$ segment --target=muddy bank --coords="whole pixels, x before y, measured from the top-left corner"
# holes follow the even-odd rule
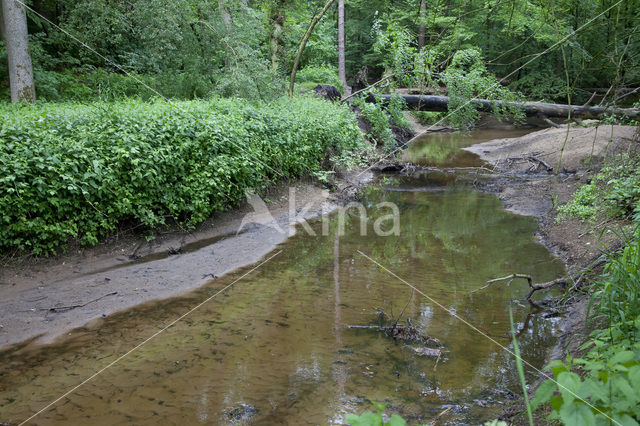
[[[613,239],[612,233],[605,234],[604,240],[598,241],[599,235],[592,232],[593,225],[573,219],[556,223],[557,212],[554,208],[554,197],[558,205],[565,204],[580,185],[587,183],[602,166],[605,159],[620,153],[636,151],[638,143],[634,141],[636,128],[631,126],[572,127],[568,130],[566,125],[559,128],[544,129],[518,138],[494,140],[465,149],[478,155],[495,170],[511,177],[499,178],[481,188],[496,193],[510,211],[524,215],[536,216],[540,223],[539,236],[542,242],[561,258],[569,268],[583,267],[603,248],[602,243],[610,243]],[[609,225],[615,228],[619,224],[612,221]]]
[[[239,268],[257,262],[293,234],[296,223],[330,212],[352,197],[356,190],[370,178],[370,174],[353,173],[337,181],[337,190],[331,193],[316,184],[300,182],[274,191],[261,199],[253,199],[239,208],[214,216],[190,232],[173,230],[158,234],[150,242],[142,235],[136,235],[131,232],[113,236],[96,247],[71,250],[66,254],[50,259],[20,259],[11,261],[0,270],[0,349],[23,342],[38,343],[49,343],[69,330],[86,325],[92,321],[146,302],[178,296]]]

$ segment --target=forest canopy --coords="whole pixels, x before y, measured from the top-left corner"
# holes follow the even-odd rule
[[[325,0],[256,0],[252,1],[154,0],[39,0],[26,3],[30,51],[32,56],[37,97],[44,100],[85,100],[96,97],[107,99],[135,96],[145,99],[155,96],[184,99],[205,98],[213,95],[268,100],[284,93],[286,76],[291,72],[299,42],[313,17],[324,6]],[[604,99],[612,102],[626,93],[620,89],[640,86],[640,0],[606,0],[588,1],[566,0],[441,0],[344,0],[345,70],[347,85],[372,83],[384,76],[393,73],[399,86],[438,89],[452,85],[450,66],[469,74],[479,66],[503,86],[531,100],[586,102],[594,90],[612,88]],[[337,26],[338,2],[334,2],[314,30],[303,53],[297,79],[303,89],[317,82],[341,87],[338,71]],[[7,50],[5,44],[0,44],[0,99],[9,100]]]

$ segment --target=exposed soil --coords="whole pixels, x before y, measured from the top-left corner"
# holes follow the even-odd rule
[[[5,264],[0,271],[0,348],[18,344],[35,344],[48,343],[72,329],[86,325],[92,321],[152,300],[165,299],[183,294],[236,269],[257,262],[295,232],[295,223],[330,212],[352,197],[371,175],[353,173],[342,177],[336,182],[337,190],[331,193],[316,184],[300,182],[294,184],[295,194],[294,198],[288,187],[282,187],[263,197],[265,204],[248,203],[234,210],[219,214],[203,223],[191,232],[178,229],[169,229],[149,241],[142,235],[127,230],[114,235],[96,247],[90,248],[74,247],[56,258],[40,259],[25,257],[18,259],[5,259]],[[295,205],[295,212],[289,210]]]
[[[495,140],[467,148],[467,150],[477,154],[497,171],[515,177],[498,179],[485,187],[495,193],[504,201],[507,209],[519,214],[539,217],[540,224],[539,236],[542,242],[561,258],[569,268],[583,267],[603,250],[603,243],[609,245],[615,238],[612,232],[605,233],[602,240],[591,230],[602,227],[574,220],[568,220],[561,223],[556,222],[557,211],[553,207],[554,196],[558,205],[567,203],[579,185],[587,183],[601,167],[605,159],[619,153],[635,151],[640,146],[634,139],[636,128],[631,126],[571,127],[568,133],[566,124],[560,128],[544,129],[519,138]],[[613,228],[619,227],[621,223],[613,221],[606,224]]]

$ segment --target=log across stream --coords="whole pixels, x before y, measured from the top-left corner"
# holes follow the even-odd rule
[[[570,105],[535,102],[525,102],[511,103],[499,100],[493,101],[482,99],[474,99],[470,101],[479,111],[490,112],[496,108],[505,107],[510,105],[514,105],[521,111],[528,116],[545,116],[551,118],[568,118],[569,116],[575,118],[601,118],[602,116],[612,114],[632,119],[636,119],[640,118],[640,109],[634,108],[615,108],[603,106],[588,106]],[[400,97],[406,102],[408,109],[415,110],[441,112],[447,112],[450,100],[448,96],[426,95],[395,95]],[[390,101],[391,95],[379,95],[385,101]],[[372,102],[375,98],[369,96],[368,100]]]
[[[367,209],[368,235],[361,235],[359,218],[349,214],[345,235],[336,235],[337,217],[331,216],[328,236],[321,236],[322,220],[310,223],[319,235],[310,237],[303,229],[278,248],[283,252],[168,330],[38,417],[38,423],[77,422],[108,424],[141,423],[214,423],[299,424],[301,420],[314,424],[338,423],[346,413],[372,410],[369,400],[389,402],[389,407],[414,423],[427,423],[448,408],[442,420],[451,423],[478,423],[494,416],[519,388],[514,361],[505,351],[452,316],[453,311],[503,345],[510,345],[508,309],[513,306],[523,358],[535,366],[542,367],[559,321],[538,315],[528,319],[529,306],[510,303],[527,295],[526,281],[474,291],[491,279],[517,271],[534,276],[541,283],[564,275],[564,265],[533,239],[536,220],[506,212],[497,197],[476,191],[464,184],[423,177],[419,180],[383,175],[363,192],[362,199]],[[20,422],[181,315],[252,269],[247,268],[217,279],[197,291],[176,299],[152,303],[107,317],[98,324],[76,331],[52,345],[2,353],[0,372],[0,422]],[[381,310],[396,318],[400,312],[423,332],[438,339],[443,348],[438,360],[412,343],[393,339],[373,329]],[[400,236],[376,236],[371,225],[389,210],[374,207],[381,201],[395,203],[400,209]],[[358,253],[362,251],[446,307],[447,312],[417,294],[412,298],[408,287]]]

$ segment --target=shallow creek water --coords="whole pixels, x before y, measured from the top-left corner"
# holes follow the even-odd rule
[[[532,275],[536,281],[552,280],[563,274],[563,265],[534,240],[535,220],[505,212],[496,196],[475,191],[464,185],[424,177],[419,181],[386,176],[365,189],[362,200],[367,209],[367,235],[362,236],[355,210],[347,217],[344,235],[338,235],[337,215],[330,216],[327,235],[310,236],[302,230],[278,248],[283,252],[184,319],[34,419],[35,424],[75,423],[106,424],[340,424],[346,413],[372,410],[369,400],[389,403],[387,411],[399,413],[412,424],[429,422],[445,409],[452,407],[440,420],[444,424],[474,424],[491,418],[520,390],[514,361],[503,349],[421,296],[410,297],[411,289],[357,252],[362,251],[503,345],[510,346],[508,308],[512,305],[523,358],[537,367],[542,367],[558,321],[531,314],[530,306],[510,301],[523,298],[528,293],[526,281],[500,284],[473,293],[490,279],[518,272]],[[153,303],[110,316],[85,329],[75,330],[56,344],[0,354],[0,422],[20,422],[211,295],[250,271],[251,266],[219,279],[184,297]],[[377,324],[379,310],[398,316],[406,304],[405,315],[426,334],[440,339],[446,352],[437,364],[435,359],[418,356],[411,346],[369,329],[353,329],[346,326]],[[390,210],[376,205],[383,201],[395,203],[400,209],[400,236],[380,237],[373,232],[373,222]],[[310,223],[319,235],[322,231],[322,218]]]
[[[521,128],[517,129],[479,129],[472,132],[440,132],[430,133],[415,140],[403,154],[403,160],[422,165],[445,167],[473,167],[482,165],[482,161],[474,154],[460,149],[476,144],[498,139],[519,137],[530,133],[534,129]]]

